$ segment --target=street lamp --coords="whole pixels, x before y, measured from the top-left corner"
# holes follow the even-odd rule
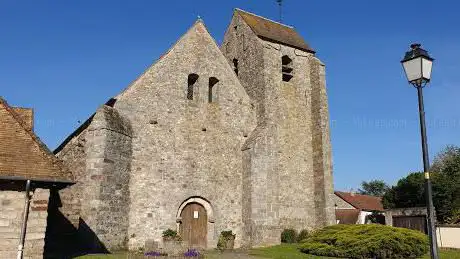
[[[432,195],[432,189],[429,171],[429,161],[427,141],[426,133],[425,118],[422,89],[430,82],[431,76],[432,64],[434,59],[429,56],[427,51],[421,48],[421,44],[411,44],[411,50],[406,52],[404,57],[401,62],[408,80],[417,90],[418,94],[419,112],[421,132],[422,145],[423,161],[425,181],[426,198],[426,202],[428,214],[428,231],[430,242],[430,251],[432,259],[438,259],[438,251],[436,233]]]

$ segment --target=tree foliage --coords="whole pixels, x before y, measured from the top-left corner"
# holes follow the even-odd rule
[[[424,195],[425,191],[424,184],[424,174],[421,172],[414,172],[403,178],[398,181],[396,185],[392,187],[387,191],[383,197],[382,201],[385,208],[394,208],[417,207],[421,207],[425,206],[425,200]]]
[[[368,182],[364,181],[361,184],[361,188],[359,189],[359,193],[362,194],[367,195],[378,196],[382,196],[386,193],[389,188],[389,187],[384,181],[380,180],[372,180]]]
[[[437,220],[441,223],[458,223],[460,220],[460,148],[455,146],[448,146],[436,156],[430,170],[432,183],[433,197],[434,206],[436,210]],[[414,172],[399,180],[397,184],[389,189],[383,197],[383,204],[385,208],[400,208],[409,207],[426,206],[425,197],[425,188],[424,173],[420,172]]]

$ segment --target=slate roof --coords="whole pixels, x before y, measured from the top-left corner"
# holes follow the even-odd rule
[[[335,194],[342,199],[357,209],[368,211],[384,211],[384,210],[381,197],[372,196],[368,195],[354,194],[356,193],[344,192],[336,191]]]
[[[259,38],[269,41],[282,44],[302,50],[312,53],[316,53],[304,40],[295,30],[293,27],[279,23],[257,15],[244,11],[240,9],[235,9],[235,12],[241,16],[245,22]]]
[[[32,130],[32,110],[28,110],[10,107],[4,99],[0,97],[0,179],[23,180],[33,180],[43,182],[52,182],[71,183],[73,179],[71,173],[65,167],[53,154],[40,139],[36,136]],[[23,121],[30,118],[30,121]]]
[[[338,224],[355,224],[357,223],[360,212],[360,210],[358,209],[336,209],[335,211],[337,221],[338,219]]]

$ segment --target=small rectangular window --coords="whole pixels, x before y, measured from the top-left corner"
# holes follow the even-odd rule
[[[189,74],[188,79],[187,95],[187,99],[189,100],[193,100],[194,90],[194,88],[195,84],[199,77],[197,74],[191,73],[193,74]]]
[[[213,102],[215,97],[213,95],[213,91],[214,87],[219,81],[218,79],[214,77],[210,77],[209,80],[208,97],[208,101],[209,103]]]

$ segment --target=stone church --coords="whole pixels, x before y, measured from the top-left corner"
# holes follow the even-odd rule
[[[54,152],[72,172],[77,181],[75,185],[60,191],[61,204],[59,210],[78,230],[91,233],[96,243],[109,250],[128,248],[132,250],[142,248],[149,242],[161,243],[163,230],[175,229],[189,245],[215,249],[221,231],[231,230],[236,234],[235,247],[256,247],[280,243],[280,234],[284,228],[314,229],[335,223],[329,123],[324,64],[315,56],[315,52],[293,28],[236,8],[220,47],[210,35],[202,20],[198,20],[172,47],[122,92],[111,98],[61,144]]]

